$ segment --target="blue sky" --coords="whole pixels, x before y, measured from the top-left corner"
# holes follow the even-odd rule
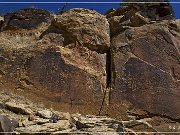
[[[49,10],[55,13],[58,12],[58,9],[62,9],[62,8],[64,4],[62,3],[47,3],[49,4],[41,3],[10,3],[6,4],[4,3],[0,3],[0,12],[6,14],[4,13],[11,12],[15,11],[19,9],[20,9],[34,6],[38,8],[45,9]],[[119,3],[68,3],[66,9],[77,8],[84,8],[93,9],[100,13],[105,13],[108,9],[113,8],[117,8],[119,7]],[[0,2],[89,2],[120,2],[123,0],[25,0],[0,0]],[[172,2],[177,2],[179,1],[179,3],[171,3],[172,6],[175,12],[175,14],[176,18],[180,19],[180,0],[170,0]]]

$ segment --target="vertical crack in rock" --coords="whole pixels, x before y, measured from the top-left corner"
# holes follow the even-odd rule
[[[106,75],[107,73],[106,82],[106,88],[110,88],[111,86],[111,55],[110,50],[109,48],[106,54]]]
[[[110,47],[107,53],[106,63],[106,67],[107,81],[107,85],[106,90],[107,94],[106,98],[107,96],[106,101],[109,108],[111,100],[112,92],[112,91],[114,87],[115,83],[115,79],[114,79],[116,75],[115,72],[115,67],[114,62],[112,58],[113,58],[113,52],[112,54],[113,48]]]
[[[100,116],[103,109],[104,106],[108,106],[107,107],[109,106],[110,98],[111,83],[111,57],[110,48],[109,48],[106,53],[106,86],[105,90],[103,94],[103,98],[101,106],[99,110],[99,114]]]
[[[103,109],[104,105],[105,106],[107,107],[107,111],[110,104],[111,96],[112,85],[113,85],[112,81],[112,77],[113,77],[111,73],[113,72],[112,67],[112,63],[111,52],[111,48],[109,48],[106,53],[106,88],[103,94],[103,98],[101,106],[99,110],[99,114],[100,116]],[[106,115],[108,114],[106,110]]]

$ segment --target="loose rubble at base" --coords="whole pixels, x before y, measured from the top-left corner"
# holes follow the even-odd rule
[[[1,107],[0,114],[0,132],[28,133],[48,133],[55,134],[62,133],[77,134],[75,133],[84,134],[95,134],[99,135],[104,134],[109,134],[118,135],[123,132],[132,133],[136,134],[139,129],[144,130],[144,132],[154,132],[158,133],[156,126],[161,123],[165,122],[165,119],[163,120],[157,117],[148,118],[144,118],[136,120],[134,116],[131,121],[126,121],[116,120],[106,116],[84,115],[78,114],[80,113],[72,114],[65,112],[61,112],[50,109],[45,108],[42,104],[33,103],[22,97],[12,94],[8,93],[4,91],[0,93],[0,109]],[[166,119],[172,126],[170,130],[173,131],[173,127],[178,127],[179,123]],[[158,120],[158,123],[153,123],[154,120]]]

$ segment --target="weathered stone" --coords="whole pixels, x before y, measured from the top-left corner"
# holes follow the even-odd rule
[[[135,15],[130,18],[131,23],[130,26],[135,27],[143,26],[144,25],[149,23],[149,19],[144,17],[139,13],[138,12],[134,14]]]
[[[2,27],[4,19],[5,18],[0,16],[0,29]]]
[[[39,121],[37,120],[38,118],[36,118],[36,121],[35,120],[34,121],[29,121],[29,119],[25,117],[22,116],[18,120],[18,127],[27,127],[31,125],[35,125],[35,124],[41,124],[41,122],[42,120],[40,120]],[[45,120],[45,119],[42,119]],[[39,119],[40,119],[40,118]],[[47,119],[46,120],[47,120]],[[40,121],[40,122],[39,122]]]
[[[55,111],[51,109],[54,114],[58,114],[62,118],[55,123],[49,119],[40,118],[40,117],[34,115],[34,116],[33,120],[29,121],[28,117],[21,114],[16,114],[6,109],[8,108],[4,108],[3,111],[6,115],[10,115],[18,120],[19,127],[14,128],[14,132],[18,133],[31,132],[31,133],[44,132],[48,133],[51,132],[51,134],[59,134],[63,133],[72,134],[84,134],[85,131],[88,134],[95,134],[100,135],[109,134],[113,134],[117,135],[121,132],[126,132],[130,134],[132,134],[138,132],[173,132],[179,132],[179,123],[173,120],[171,120],[162,116],[147,115],[145,112],[143,117],[142,113],[136,112],[129,114],[135,117],[133,120],[127,121],[121,121],[117,120],[104,116],[87,115],[85,116],[78,113],[74,114],[65,113],[61,112]],[[11,98],[18,99],[18,101],[16,100],[14,101],[18,103],[20,102],[26,106],[30,106],[30,108],[33,108],[34,112],[37,112],[37,110],[45,110],[45,111],[49,110],[40,105],[36,106],[38,104],[35,104],[26,99],[24,100],[20,99],[23,98],[18,95],[13,95],[6,93],[7,94],[0,93],[0,102],[4,101],[7,98]],[[9,124],[5,126],[9,127],[11,125]],[[138,115],[142,117],[136,117],[138,116]],[[1,118],[0,116],[0,120],[1,122]],[[2,113],[1,110],[0,113]],[[145,118],[148,117],[150,118]],[[16,124],[17,126],[17,121]]]
[[[10,119],[6,116],[2,115],[0,115],[0,130],[1,134],[3,132],[13,132],[14,129],[17,125],[17,121],[13,120],[15,119]],[[5,135],[9,135],[11,133],[4,133]]]
[[[46,124],[44,123],[49,123],[51,121],[49,119],[37,118],[32,122],[34,122],[39,125]]]
[[[107,117],[99,116],[101,117],[90,115],[92,116],[88,116],[88,114],[86,117],[82,116],[77,119],[75,125],[76,123],[76,128],[82,131],[89,132],[96,132],[94,133],[103,132],[108,132],[106,133],[111,132],[113,133],[118,132],[122,132],[124,131],[122,123],[118,121],[116,121]]]
[[[112,10],[105,16],[109,19],[110,27],[105,17],[92,10],[84,9],[73,9],[57,15],[55,21],[52,14],[43,10],[34,9],[20,10],[14,13],[7,15],[4,24],[0,37],[0,90],[9,91],[20,94],[36,102],[45,104],[51,110],[33,107],[31,112],[30,105],[21,104],[22,100],[13,96],[8,97],[2,100],[3,95],[0,94],[0,113],[11,115],[15,118],[23,117],[19,121],[19,127],[15,131],[24,132],[53,132],[57,133],[68,132],[85,132],[101,134],[101,132],[106,132],[110,134],[117,134],[124,131],[134,133],[140,131],[148,132],[169,131],[169,130],[162,130],[171,126],[179,126],[179,106],[180,101],[178,92],[180,88],[179,80],[180,68],[179,44],[180,38],[178,21],[168,20],[173,16],[169,13],[169,9],[165,12],[165,5],[152,4],[144,7],[140,4],[133,4],[130,6],[124,6],[117,10]],[[89,115],[85,116],[77,114],[62,113],[54,112],[52,108],[63,111],[68,111],[72,113],[93,114],[109,115],[120,120],[130,119],[130,121],[119,121],[105,117]],[[153,118],[158,115],[162,121]],[[110,42],[109,31],[111,31],[111,47]],[[37,16],[31,13],[39,13]],[[30,20],[30,24],[24,24]],[[37,115],[32,113],[38,111]],[[162,9],[163,13],[158,9]],[[28,113],[28,116],[23,115]],[[14,102],[12,105],[12,98]]]
[[[180,19],[176,19],[178,20],[175,20],[178,30],[180,31]]]
[[[33,121],[35,118],[35,116],[31,114],[32,115],[29,115],[28,119],[29,121]]]
[[[34,113],[30,108],[26,107],[25,110],[26,114],[31,115],[35,114]]]
[[[26,9],[22,9],[17,11],[13,13],[9,13],[4,16],[4,21],[3,28],[7,27],[16,28],[29,29],[36,28],[44,23],[45,24],[50,24],[51,22],[54,18],[52,14],[48,11],[40,9],[32,8],[28,8]]]
[[[17,104],[12,102],[8,102],[6,103],[5,104],[6,108],[13,112],[22,114],[29,115],[33,114],[33,112],[30,108],[26,108],[23,104]]]
[[[22,93],[30,98],[43,101],[46,104],[50,104],[54,101],[55,106],[66,111],[96,114],[98,114],[102,101],[104,91],[106,87],[106,55],[101,53],[105,52],[109,46],[109,31],[108,23],[105,17],[93,11],[84,9],[74,9],[57,16],[57,20],[48,28],[46,27],[28,30],[17,29],[13,35],[11,29],[1,32],[0,37],[1,41],[0,45],[1,47],[0,51],[3,57],[8,59],[8,61],[3,58],[3,63],[0,63],[2,69],[5,74],[3,78],[11,78],[11,82],[7,82],[4,84],[11,83],[14,85],[16,90],[27,91]],[[76,17],[78,22],[85,19],[80,19],[79,14],[81,13],[88,21],[82,23],[83,29],[87,29],[90,33],[86,32],[81,32],[77,35],[86,35],[88,38],[88,42],[84,41],[85,38],[81,38],[73,40],[71,39],[71,35],[76,35],[76,31],[70,31],[66,32],[60,24],[60,18],[65,15],[72,15],[77,14],[73,21],[68,17],[63,19],[64,25],[69,22],[76,22]],[[97,34],[97,40],[92,41],[92,48],[88,46],[91,45],[91,41],[92,33],[95,38]],[[89,17],[87,14],[93,14]],[[76,29],[81,28],[78,25]],[[70,25],[71,29],[75,28]]]
[[[52,117],[53,113],[52,111],[48,110],[40,110],[42,111],[38,111],[37,114],[39,116],[42,118],[50,119]]]
[[[109,108],[111,115],[119,116],[123,114],[121,108],[126,107],[125,111],[133,109],[141,109],[146,111],[151,114],[161,115],[170,117],[173,119],[179,119],[180,107],[180,100],[178,92],[180,88],[179,77],[179,72],[180,68],[179,64],[180,60],[179,46],[180,42],[180,36],[178,32],[171,30],[177,35],[167,32],[171,29],[167,28],[169,24],[165,20],[165,22],[158,24],[151,24],[147,25],[137,28],[133,28],[126,30],[118,35],[112,38],[112,49],[111,53],[112,57],[112,86],[113,90],[111,95],[110,108]],[[124,105],[120,106],[123,101]]]
[[[170,21],[170,25],[169,23],[171,29],[173,29],[179,32],[180,32],[180,20],[178,19]]]
[[[112,37],[122,31],[124,31],[124,30],[129,28],[130,27],[139,27],[150,23],[150,19],[143,16],[138,12],[137,12],[133,10],[132,10],[127,13],[117,16],[113,16],[107,20],[109,20],[109,21],[111,33],[110,32],[111,37]]]
[[[147,3],[149,4],[143,3],[123,3],[121,6],[121,7],[114,11],[107,13],[106,16],[108,19],[110,24],[110,28],[111,34],[110,32],[111,37],[128,28],[124,27],[125,26],[135,27],[139,27],[150,23],[156,22],[156,20],[172,20],[174,16],[172,11],[171,10],[171,6],[167,3]]]
[[[4,21],[4,17],[0,16],[0,21]]]
[[[51,121],[51,122],[55,123],[59,120],[61,119],[62,120],[59,114],[57,112],[57,114],[53,112],[53,113],[50,119]]]
[[[171,5],[168,3],[163,3],[164,1],[162,0],[162,2],[156,3],[123,3],[121,8],[126,7],[128,8],[126,9],[133,9],[139,12],[141,12],[142,15],[147,17],[151,19],[152,20],[160,20],[173,19],[174,15]]]
[[[21,132],[35,133],[40,132],[50,132],[61,131],[67,129],[69,129],[71,125],[68,120],[62,120],[56,123],[47,123],[40,125],[31,125],[27,127],[22,127],[16,128],[16,131]]]
[[[59,28],[68,36],[68,40],[69,40],[72,42],[78,42],[84,46],[90,49],[90,50],[94,50],[98,52],[106,52],[108,49],[110,45],[109,30],[109,25],[107,20],[105,16],[101,15],[95,11],[93,10],[83,9],[79,8],[75,8],[65,12],[59,15],[57,15],[56,21],[53,22],[53,25]]]

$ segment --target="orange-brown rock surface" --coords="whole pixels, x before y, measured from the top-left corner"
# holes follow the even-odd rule
[[[65,106],[65,108],[71,108],[72,111],[88,112],[98,114],[99,109],[103,98],[103,93],[106,87],[106,79],[105,62],[106,55],[104,53],[110,45],[108,21],[104,16],[97,13],[97,12],[85,9],[74,9],[66,12],[61,15],[57,15],[55,19],[49,19],[51,15],[46,11],[34,9],[24,9],[11,14],[16,17],[13,24],[13,19],[8,13],[5,18],[3,30],[0,35],[1,41],[1,70],[2,78],[9,78],[9,81],[15,83],[15,89],[22,89],[26,93],[33,93],[51,101],[58,102],[59,105]],[[26,27],[27,24],[23,18],[28,18],[29,22],[35,22],[33,27],[29,26]],[[35,13],[39,13],[40,17],[31,15],[30,13]],[[71,13],[73,14],[74,18],[68,18]],[[85,16],[82,20],[81,16]],[[25,29],[29,27],[32,29]],[[44,21],[40,18],[43,17]],[[48,21],[53,21],[52,23]]]
[[[124,6],[105,15],[102,15],[93,10],[78,8],[67,11],[56,15],[44,10],[32,8],[24,9],[5,15],[1,22],[0,43],[0,90],[18,94],[36,102],[41,102],[48,107],[63,111],[68,111],[71,113],[94,114],[107,115],[120,120],[139,120],[138,123],[143,121],[147,118],[149,122],[153,124],[153,129],[145,131],[169,131],[168,126],[172,126],[172,121],[179,125],[180,113],[180,96],[179,92],[180,88],[180,33],[179,20],[173,20],[169,11],[163,15],[158,9],[165,10],[168,5],[134,5]],[[135,131],[140,131],[140,129],[146,129],[145,125],[149,126],[147,122],[146,125],[137,124],[137,121],[131,121],[130,127],[135,127]],[[155,16],[148,16],[148,13],[154,8],[156,9]],[[16,109],[24,110],[24,108],[16,105]],[[40,122],[44,123],[44,119]]]
[[[121,108],[126,107],[127,111],[133,110],[140,109],[144,111],[150,115],[160,115],[170,117],[174,119],[179,119],[180,109],[180,97],[179,99],[180,82],[179,78],[180,68],[179,61],[180,63],[180,36],[179,29],[176,23],[172,20],[163,20],[160,22],[151,22],[144,24],[140,27],[135,27],[129,26],[117,33],[112,34],[111,41],[111,83],[112,91],[110,96],[111,98],[109,108],[110,112],[108,113],[118,116],[124,114]],[[118,17],[120,16],[113,16],[110,20],[113,24],[112,18]],[[124,26],[123,21],[121,24],[122,28]]]

